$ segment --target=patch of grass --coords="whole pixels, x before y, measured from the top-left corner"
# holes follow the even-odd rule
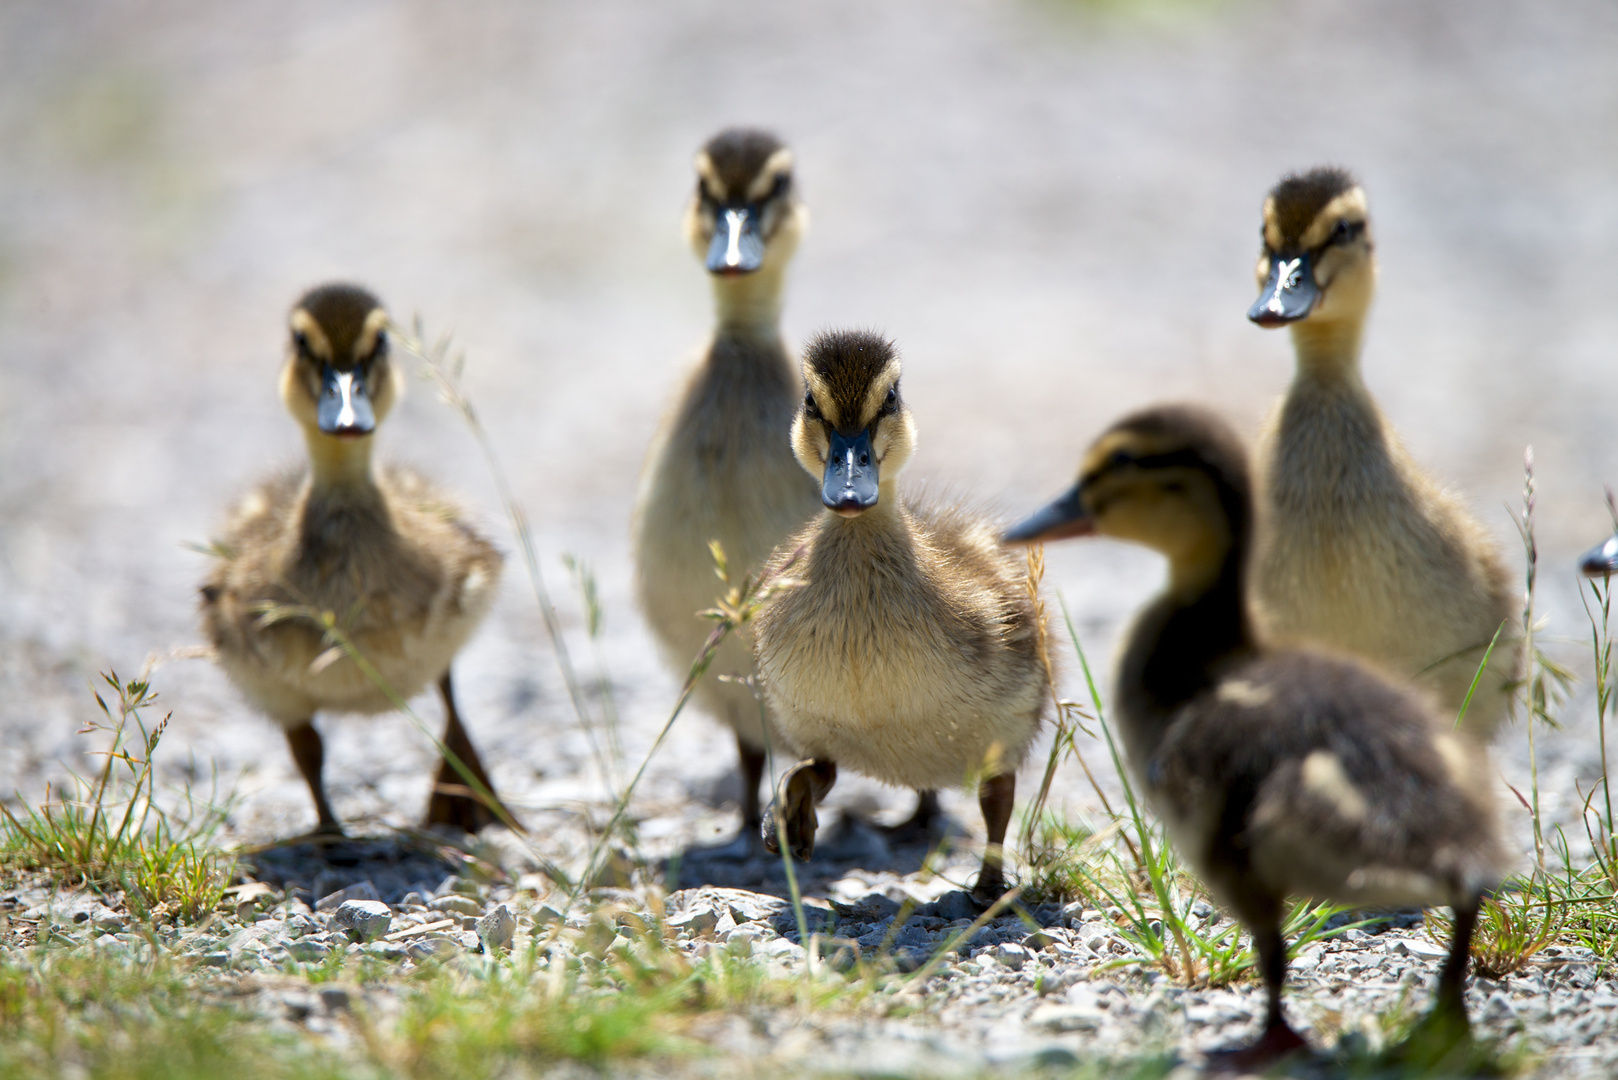
[[[514,1065],[574,1060],[599,1067],[613,1061],[690,1049],[675,1033],[673,1010],[679,1000],[679,984],[628,992],[619,980],[575,968],[553,981],[543,969],[524,964],[516,966],[491,965],[475,977],[451,977],[443,968],[420,980],[407,992],[401,1014],[393,1023],[368,1025],[366,1039],[372,1059],[393,1074],[408,1077],[494,1077],[511,1075]]]
[[[186,813],[177,816],[156,805],[153,759],[170,719],[168,715],[149,727],[141,712],[155,706],[158,697],[145,680],[123,681],[112,671],[102,676],[116,704],[94,695],[105,720],[91,722],[80,734],[100,733],[109,737],[101,770],[92,778],[74,777],[75,794],[47,794],[43,803],[15,811],[0,805],[0,868],[46,872],[63,885],[85,884],[101,892],[122,891],[126,903],[141,917],[168,914],[190,920],[214,909],[231,877],[234,861],[217,850],[215,841],[228,809],[210,800],[200,804],[186,792]]]
[[[19,959],[0,959],[0,1080],[25,1080],[77,1076],[106,1080],[216,1080],[220,1077],[314,1078],[354,1076],[305,1042],[273,1031],[188,979],[181,964],[166,960],[142,963],[88,951],[38,950]]]
[[[1481,977],[1499,980],[1523,970],[1537,953],[1558,939],[1566,916],[1566,901],[1544,898],[1550,895],[1554,879],[1544,879],[1537,875],[1524,881],[1525,889],[1513,892],[1502,891],[1483,899],[1471,946],[1472,972]],[[1445,909],[1427,909],[1424,920],[1428,937],[1447,947],[1453,932],[1453,920]]]

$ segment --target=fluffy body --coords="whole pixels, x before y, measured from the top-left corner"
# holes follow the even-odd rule
[[[1485,762],[1476,742],[1439,730],[1425,700],[1345,658],[1302,650],[1284,650],[1227,664],[1212,685],[1163,717],[1138,707],[1122,709],[1121,720],[1135,732],[1161,728],[1160,740],[1130,753],[1136,775],[1174,840],[1219,901],[1252,924],[1274,918],[1281,898],[1294,894],[1355,906],[1466,905],[1497,882],[1504,860]],[[1152,647],[1150,640],[1132,640],[1122,669],[1126,683]],[[1119,702],[1142,700],[1121,684]]]
[[[778,573],[800,548],[802,553],[786,575],[800,584],[779,594],[757,617],[756,653],[765,691],[785,741],[803,757],[830,759],[883,782],[925,789],[962,786],[978,771],[1012,772],[1020,765],[1037,731],[1049,687],[1036,651],[1034,609],[1026,591],[1024,561],[1000,545],[988,522],[958,508],[878,505],[852,520],[827,513],[778,548],[770,567]]]
[[[386,682],[407,699],[441,678],[491,605],[503,560],[494,547],[467,524],[456,506],[412,471],[396,468],[383,470],[373,483],[317,490],[307,470],[286,473],[258,487],[235,508],[216,547],[220,556],[202,589],[202,622],[226,673],[253,705],[289,729],[305,724],[317,710],[377,713],[395,706],[358,667],[323,638],[323,628],[307,615],[267,616],[266,607],[306,607],[329,613]]]
[[[794,459],[787,434],[803,387],[779,337],[745,337],[725,333],[710,344],[653,439],[642,476],[632,533],[639,601],[669,666],[678,673],[687,670],[711,632],[712,623],[696,614],[712,607],[723,586],[716,576],[710,541],[720,542],[733,576],[757,570],[784,538],[813,516],[819,507],[815,487]],[[752,641],[745,631],[723,642],[709,673],[693,691],[698,703],[757,748],[766,744],[759,704],[747,687],[717,680],[719,674],[752,674]]]
[[[1320,643],[1368,659],[1395,676],[1411,678],[1431,690],[1451,723],[1464,701],[1491,639],[1504,626],[1498,645],[1468,709],[1463,728],[1490,737],[1508,714],[1511,684],[1521,669],[1518,597],[1492,539],[1455,496],[1439,488],[1409,458],[1356,375],[1324,376],[1302,369],[1260,438],[1265,514],[1254,589],[1263,628],[1277,643]]]

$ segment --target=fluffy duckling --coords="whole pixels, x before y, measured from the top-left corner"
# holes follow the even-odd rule
[[[812,517],[818,507],[814,485],[804,477],[793,457],[788,432],[803,388],[795,363],[789,356],[779,326],[785,270],[807,226],[808,215],[793,186],[793,154],[778,138],[764,131],[731,128],[711,138],[696,155],[697,186],[685,215],[686,238],[711,275],[716,311],[715,332],[651,443],[641,479],[632,532],[639,601],[668,664],[683,675],[704,644],[712,626],[696,613],[712,607],[719,591],[709,542],[719,541],[734,575],[756,571],[777,545]],[[759,785],[765,768],[765,722],[751,688],[718,677],[753,671],[750,638],[744,633],[729,636],[694,694],[699,704],[734,730],[740,759],[743,849],[759,833]],[[911,824],[924,827],[937,802],[925,795]]]
[[[1296,893],[1353,905],[1449,904],[1455,911],[1455,938],[1439,981],[1436,1013],[1450,1030],[1465,1030],[1464,983],[1470,940],[1482,893],[1497,882],[1503,858],[1482,744],[1451,734],[1420,692],[1389,681],[1355,659],[1302,650],[1267,650],[1258,644],[1244,592],[1253,525],[1246,454],[1230,428],[1210,412],[1190,407],[1160,407],[1129,415],[1101,436],[1087,452],[1074,489],[1012,530],[1007,539],[1028,542],[1094,533],[1147,545],[1169,558],[1169,587],[1135,621],[1118,664],[1114,706],[1132,770],[1180,850],[1221,903],[1234,911],[1252,932],[1269,999],[1265,1030],[1256,1042],[1228,1055],[1231,1065],[1256,1065],[1306,1045],[1283,1018],[1280,995],[1287,965],[1281,923],[1284,899]]]
[[[1411,460],[1364,385],[1359,366],[1361,334],[1374,291],[1376,269],[1365,192],[1345,170],[1322,168],[1284,178],[1270,193],[1263,208],[1263,245],[1256,269],[1261,292],[1247,315],[1262,328],[1290,325],[1297,359],[1295,379],[1261,435],[1258,457],[1261,472],[1260,535],[1254,582],[1259,618],[1269,636],[1286,643],[1316,642],[1374,661],[1396,676],[1412,677],[1435,693],[1452,720],[1464,702],[1490,641],[1505,626],[1463,724],[1487,739],[1504,719],[1521,665],[1520,635],[1512,633],[1519,604],[1496,546],[1458,499],[1442,490]]]
[[[381,712],[393,708],[393,701],[325,636],[314,617],[272,610],[302,608],[328,613],[391,688],[406,700],[436,681],[447,713],[444,744],[491,792],[488,777],[463,727],[453,695],[449,665],[492,603],[503,558],[467,521],[448,498],[410,470],[372,467],[373,434],[402,391],[402,375],[389,358],[386,311],[372,294],[353,285],[333,284],[311,289],[290,312],[290,350],[279,380],[282,400],[305,433],[310,465],[259,485],[236,507],[215,549],[219,559],[201,590],[202,624],[227,675],[252,704],[283,726],[295,761],[313,793],[321,833],[342,832],[322,786],[323,744],[312,720],[318,711]],[[447,757],[439,771],[425,820],[473,831],[497,819],[495,813],[473,796]]]
[[[804,351],[805,398],[791,426],[791,445],[801,466],[820,481],[825,512],[775,550],[769,568],[795,580],[756,617],[755,656],[767,699],[784,740],[805,759],[782,779],[779,795],[788,848],[801,860],[812,855],[817,824],[815,807],[832,787],[840,763],[883,782],[926,790],[960,786],[976,773],[989,844],[974,895],[988,903],[1004,892],[1001,850],[1013,805],[1016,771],[1038,729],[1049,682],[1037,653],[1035,609],[1026,589],[1025,564],[997,541],[990,523],[957,508],[925,508],[900,501],[896,479],[915,448],[914,426],[899,391],[900,364],[892,344],[874,333],[845,332],[819,335]],[[780,850],[772,818],[763,824],[767,849]]]

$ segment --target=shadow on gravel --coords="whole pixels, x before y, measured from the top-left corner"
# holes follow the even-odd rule
[[[244,879],[260,881],[292,894],[303,893],[310,904],[340,891],[369,883],[377,894],[373,898],[397,906],[410,891],[425,896],[434,895],[447,876],[463,875],[472,857],[460,849],[428,834],[403,832],[380,836],[343,838],[301,837],[253,850],[238,860],[238,872]]]
[[[964,834],[957,824],[946,819],[942,830],[932,837],[900,838],[852,814],[840,813],[828,828],[821,829],[811,861],[793,863],[800,891],[805,895],[824,895],[830,885],[855,870],[903,876],[921,870],[933,852],[948,857],[956,840]],[[784,898],[789,894],[781,856],[766,853],[760,841],[750,835],[719,846],[692,846],[666,860],[659,868],[671,889],[710,886],[742,889]]]

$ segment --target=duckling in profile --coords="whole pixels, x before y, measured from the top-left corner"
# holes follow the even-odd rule
[[[282,400],[304,431],[310,466],[272,479],[252,491],[235,509],[216,548],[218,560],[202,589],[201,619],[225,673],[253,705],[283,726],[294,759],[313,795],[321,833],[342,833],[322,786],[323,743],[312,721],[318,711],[374,713],[393,709],[394,701],[327,638],[317,618],[292,609],[327,613],[399,698],[406,700],[436,681],[447,713],[444,746],[491,792],[490,782],[459,718],[449,671],[451,660],[489,610],[503,559],[443,494],[408,469],[372,467],[373,434],[400,395],[403,377],[389,358],[386,311],[372,294],[353,285],[330,284],[306,292],[290,313],[290,351],[279,380]],[[437,776],[425,821],[473,831],[498,819],[493,809],[477,800],[447,756]]]
[[[808,215],[794,188],[792,151],[769,132],[729,128],[710,139],[696,155],[697,186],[685,215],[686,237],[711,274],[716,310],[715,332],[650,445],[640,483],[632,532],[639,601],[668,664],[683,675],[700,652],[712,627],[697,614],[712,607],[718,591],[710,542],[718,540],[736,577],[757,569],[784,538],[807,522],[819,507],[815,489],[794,460],[788,434],[803,386],[779,327],[785,270],[807,226]],[[757,843],[760,787],[766,763],[765,721],[752,689],[718,676],[752,673],[751,641],[745,632],[727,638],[694,694],[699,704],[734,730],[740,760],[742,829],[738,851]],[[911,825],[924,828],[938,804],[925,794]]]
[[[1128,416],[1102,435],[1085,455],[1078,483],[1066,495],[1013,529],[1006,539],[1025,543],[1093,533],[1146,545],[1169,558],[1169,587],[1136,619],[1118,664],[1114,705],[1132,771],[1180,849],[1219,902],[1235,912],[1251,932],[1269,998],[1264,1032],[1252,1045],[1225,1055],[1227,1065],[1256,1066],[1306,1045],[1283,1018],[1280,995],[1287,965],[1281,926],[1284,900],[1295,894],[1355,905],[1449,904],[1455,911],[1455,934],[1437,991],[1438,1031],[1465,1033],[1464,978],[1480,897],[1497,882],[1504,859],[1482,744],[1452,734],[1419,691],[1396,684],[1353,658],[1304,650],[1267,650],[1259,645],[1245,598],[1253,513],[1245,451],[1229,427],[1212,413],[1192,407],[1159,407]]]
[[[805,759],[785,775],[778,794],[787,848],[801,860],[814,852],[816,809],[844,765],[883,782],[925,790],[960,786],[977,774],[988,845],[974,895],[986,904],[1004,892],[1001,848],[1013,806],[1015,773],[1038,729],[1049,686],[1037,649],[1034,605],[1027,592],[1025,563],[999,543],[989,522],[955,507],[926,508],[900,501],[896,479],[915,448],[914,426],[899,391],[900,364],[892,343],[870,332],[821,334],[804,351],[805,399],[792,424],[791,446],[803,468],[820,481],[824,513],[776,549],[768,568],[794,580],[756,616],[755,655],[765,694],[784,740]],[[779,851],[774,819],[765,819],[766,848]]]
[[[1292,385],[1268,422],[1260,440],[1260,533],[1254,583],[1259,618],[1268,636],[1284,643],[1316,642],[1371,660],[1399,677],[1412,677],[1435,693],[1453,719],[1465,700],[1490,643],[1505,626],[1465,715],[1464,728],[1489,738],[1505,717],[1521,666],[1521,637],[1511,632],[1519,603],[1494,542],[1456,498],[1438,487],[1413,463],[1361,380],[1359,364],[1361,334],[1374,291],[1376,269],[1365,192],[1347,172],[1333,167],[1285,177],[1266,198],[1257,278],[1262,290],[1247,316],[1263,328],[1290,326],[1298,364]]]

